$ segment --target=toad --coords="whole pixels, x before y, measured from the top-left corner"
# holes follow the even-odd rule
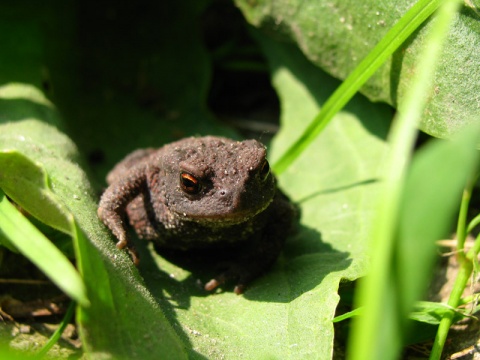
[[[234,256],[220,273],[203,286],[208,292],[227,282],[235,282],[235,293],[241,294],[248,283],[270,268],[280,254],[297,212],[296,208],[277,187],[275,178],[270,169],[266,156],[265,146],[256,140],[236,141],[221,137],[208,136],[197,138],[188,138],[174,142],[157,149],[143,149],[135,151],[114,167],[107,177],[108,187],[101,197],[97,214],[118,240],[116,248],[128,250],[134,263],[138,265],[139,257],[127,233],[127,222],[132,226],[139,238],[153,241],[157,246],[184,251],[194,251],[198,249],[231,248]]]

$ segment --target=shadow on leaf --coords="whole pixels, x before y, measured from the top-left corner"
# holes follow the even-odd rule
[[[320,233],[314,229],[301,225],[295,235],[290,237],[281,256],[270,270],[250,284],[242,296],[249,300],[265,302],[287,303],[318,286],[329,273],[344,270],[351,264],[348,253],[336,251],[330,244],[322,242]],[[139,269],[149,289],[163,306],[171,306],[165,298],[165,294],[169,294],[169,301],[175,303],[177,308],[189,309],[191,297],[198,297],[215,296],[220,292],[231,292],[234,285],[230,283],[223,286],[215,293],[208,293],[203,288],[203,284],[218,273],[218,264],[232,257],[237,251],[215,250],[208,250],[192,252],[181,252],[168,249],[157,249],[163,259],[181,268],[189,273],[184,279],[177,280],[158,266],[155,260],[156,254],[148,251],[146,246],[139,244],[138,249],[142,257]]]

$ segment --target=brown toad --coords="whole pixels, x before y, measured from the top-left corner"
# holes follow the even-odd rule
[[[235,249],[235,260],[229,262],[225,270],[205,285],[205,290],[211,290],[228,281],[236,281],[235,293],[242,293],[246,284],[257,277],[274,263],[282,249],[296,214],[296,209],[276,186],[274,176],[270,170],[264,145],[255,140],[236,141],[220,137],[207,136],[199,138],[187,138],[164,146],[159,149],[144,149],[135,151],[118,164],[107,176],[108,187],[101,198],[97,214],[118,239],[117,248],[128,248],[134,262],[138,264],[138,257],[127,235],[127,221],[134,228],[139,238],[151,240],[161,247],[185,250],[192,250],[218,247]]]

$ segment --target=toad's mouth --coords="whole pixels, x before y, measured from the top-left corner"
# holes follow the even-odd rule
[[[206,225],[215,225],[215,227],[222,226],[228,226],[242,223],[248,221],[264,211],[269,207],[273,200],[273,198],[266,202],[265,202],[254,208],[240,209],[228,212],[197,213],[187,213],[185,212],[181,213],[177,212],[176,214],[184,221],[191,221]]]

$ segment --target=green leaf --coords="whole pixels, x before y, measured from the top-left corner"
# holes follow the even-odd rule
[[[446,304],[433,302],[422,301],[415,303],[414,310],[410,313],[409,318],[416,321],[425,323],[433,325],[438,325],[443,316],[447,313],[455,312],[454,321],[458,321],[472,316],[467,314]]]
[[[72,221],[71,216],[65,207],[51,191],[47,174],[45,173],[44,169],[16,150],[9,150],[14,149],[14,145],[6,139],[7,130],[0,137],[4,148],[0,150],[0,168],[3,170],[0,174],[0,186],[13,200],[19,204],[28,204],[29,211],[32,215],[48,225],[67,234],[72,235],[71,226]],[[22,149],[19,145],[17,148]],[[29,125],[33,125],[31,121]]]
[[[409,315],[409,319],[433,325],[438,325],[444,314],[454,312],[455,314],[455,321],[470,317],[459,310],[453,308],[447,304],[427,301],[419,301],[415,303],[413,310]],[[356,316],[362,316],[363,308],[358,308],[338,316],[333,319],[334,324]]]
[[[281,37],[295,43],[313,63],[339,79],[345,79],[401,17],[412,7],[412,2],[339,0],[310,2],[285,0],[256,1],[236,0],[237,5],[250,23],[277,37]],[[477,7],[469,5],[457,16],[443,52],[431,87],[427,94],[430,100],[422,116],[421,129],[432,135],[440,137],[449,137],[469,121],[473,121],[480,107],[477,96],[480,92],[480,60],[472,51],[480,46],[480,14]],[[374,101],[383,101],[396,106],[403,101],[411,86],[411,82],[416,73],[421,49],[430,30],[431,24],[422,27],[379,69],[361,91]],[[437,1],[422,1],[428,5]]]
[[[337,316],[332,320],[334,323],[343,321],[347,319],[349,319],[355,316],[361,316],[363,310],[361,309],[363,308],[358,308],[353,310],[338,316]]]

